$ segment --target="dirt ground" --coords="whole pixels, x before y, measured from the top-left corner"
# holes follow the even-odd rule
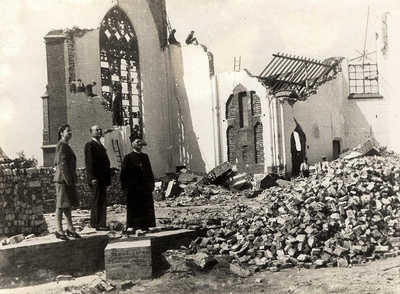
[[[178,274],[167,272],[160,277],[150,280],[144,280],[134,281],[125,288],[113,281],[107,281],[117,286],[111,293],[144,293],[148,294],[169,293],[179,294],[196,293],[364,293],[400,293],[400,257],[394,257],[345,268],[302,269],[292,268],[274,272],[267,270],[256,273],[250,277],[244,278],[233,275],[226,266],[216,266],[207,272],[197,272]],[[157,221],[157,226],[164,226],[172,220],[177,223],[189,220],[200,215],[211,219],[214,215],[223,218],[228,206],[237,202],[238,198],[233,198],[222,201],[208,201],[212,205],[189,205],[194,203],[170,202],[155,202]],[[0,294],[6,293],[97,293],[89,287],[104,279],[104,272],[96,275],[78,278],[71,281],[56,282],[28,287],[0,290]],[[115,206],[108,209],[107,219],[109,223],[117,224],[125,222],[126,214],[123,206]],[[89,212],[84,210],[73,211],[73,220],[79,230],[85,227],[89,220]],[[49,233],[54,232],[55,228],[54,213],[45,215],[49,228]],[[247,199],[243,197],[239,202],[256,207],[257,203],[254,199]]]
[[[156,279],[133,281],[127,290],[122,290],[120,284],[114,283],[118,287],[110,293],[144,293],[148,294],[171,293],[177,294],[200,293],[295,293],[303,294],[332,293],[358,293],[362,294],[389,293],[400,293],[400,257],[396,257],[347,268],[303,269],[290,268],[277,272],[266,271],[257,273],[247,278],[240,278],[231,274],[228,268],[217,267],[208,272],[198,272],[184,275],[168,273]],[[17,294],[28,293],[32,294],[51,293],[97,293],[89,286],[99,283],[105,274],[99,274],[80,278],[70,281],[57,282],[30,287],[0,290],[0,294]]]
[[[400,293],[400,257],[385,260],[372,262],[368,264],[347,268],[313,269],[315,270],[303,269],[286,269],[279,272],[273,272],[267,271],[258,273],[248,278],[239,278],[231,275],[227,268],[216,268],[208,273],[196,273],[192,275],[181,277],[179,275],[167,274],[158,279],[140,283],[132,288],[127,293],[214,293],[335,293]]]

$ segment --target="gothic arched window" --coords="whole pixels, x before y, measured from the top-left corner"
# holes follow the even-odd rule
[[[100,51],[102,90],[102,95],[108,102],[113,111],[121,112],[116,115],[121,119],[114,120],[114,124],[121,125],[130,125],[132,130],[139,133],[137,135],[141,136],[142,130],[142,119],[141,89],[139,63],[138,42],[136,34],[132,24],[127,15],[119,6],[115,6],[107,12],[101,23],[100,30]],[[115,101],[117,96],[120,101]],[[114,93],[118,92],[119,96]]]

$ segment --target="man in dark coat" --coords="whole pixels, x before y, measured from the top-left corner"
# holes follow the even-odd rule
[[[87,180],[88,184],[91,188],[92,193],[91,212],[91,217],[90,224],[92,228],[96,228],[96,230],[102,230],[106,229],[106,187],[111,184],[111,175],[110,162],[105,148],[100,141],[102,134],[102,129],[97,125],[95,125],[90,128],[90,132],[92,136],[92,140],[85,144],[84,152],[85,154],[85,163]]]
[[[174,29],[173,29],[170,34],[168,40],[169,44],[180,46],[181,45],[180,42],[177,41],[175,37],[176,30]]]
[[[187,38],[186,37],[186,41],[185,41],[187,45],[191,44],[198,45],[197,37],[196,39],[194,36],[194,31],[191,31]]]
[[[125,156],[122,165],[120,178],[123,191],[127,198],[127,222],[126,227],[129,228],[146,230],[150,227],[155,227],[156,225],[153,198],[152,192],[154,189],[155,183],[149,158],[147,154],[141,152],[142,146],[147,145],[145,141],[139,138],[131,138],[133,151]]]
[[[114,82],[112,88],[112,100],[113,120],[113,125],[120,126],[122,126],[124,122],[123,119],[123,112],[122,91],[122,86],[120,82]]]

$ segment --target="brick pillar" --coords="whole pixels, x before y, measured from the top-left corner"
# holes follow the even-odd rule
[[[69,83],[68,82],[68,49],[66,41],[66,36],[63,34],[52,34],[50,33],[44,37],[46,44],[46,54],[47,66],[48,86],[47,90],[48,100],[47,104],[48,134],[48,141],[44,141],[42,146],[44,161],[44,166],[53,166],[53,161],[55,150],[55,146],[58,140],[58,136],[57,131],[60,126],[68,123],[67,116],[67,91]]]
[[[104,251],[105,255],[105,264],[106,278],[113,280],[125,280],[146,279],[150,279],[152,276],[152,256],[150,240],[141,240],[143,241],[123,242],[108,244]]]

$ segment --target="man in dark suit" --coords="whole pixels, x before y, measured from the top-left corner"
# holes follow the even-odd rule
[[[96,228],[96,230],[106,230],[106,187],[111,184],[111,175],[110,162],[105,148],[100,141],[102,134],[102,129],[97,125],[95,125],[90,128],[90,132],[92,136],[92,140],[85,144],[84,152],[85,154],[85,163],[87,180],[88,184],[91,188],[92,193],[91,216],[90,224],[92,228]]]

